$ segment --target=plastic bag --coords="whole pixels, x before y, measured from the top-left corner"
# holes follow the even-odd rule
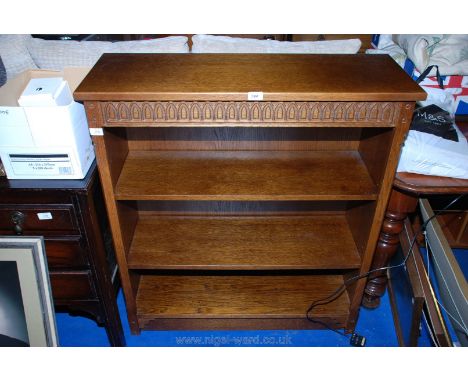
[[[415,111],[412,125],[403,146],[397,170],[399,172],[409,172],[427,175],[440,176],[468,179],[468,143],[465,137],[459,130],[449,117],[447,118],[448,113],[433,104]]]

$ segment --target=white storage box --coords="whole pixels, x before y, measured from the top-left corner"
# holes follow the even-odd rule
[[[84,178],[95,157],[91,138],[89,132],[83,105],[73,101],[65,106],[19,106],[17,101],[32,78],[41,78],[60,77],[67,81],[71,92],[75,89],[88,72],[90,68],[67,68],[62,72],[38,70],[32,70],[25,72],[10,80],[0,89],[0,156],[9,179],[80,179]]]
[[[66,106],[73,102],[73,98],[67,82],[61,77],[53,77],[49,78],[35,78],[31,79],[26,87],[23,91],[18,100],[18,104],[23,107],[36,106]]]

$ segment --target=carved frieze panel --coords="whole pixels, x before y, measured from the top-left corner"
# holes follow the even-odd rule
[[[118,102],[100,102],[103,124],[107,126],[113,126],[124,125],[128,123],[148,126],[169,125],[199,125],[203,124],[230,125],[286,125],[290,124],[299,125],[329,124],[350,125],[394,126],[402,104],[393,102],[249,102],[232,102],[226,101],[214,102],[208,101],[200,102],[196,101],[190,102],[128,102],[120,101]]]

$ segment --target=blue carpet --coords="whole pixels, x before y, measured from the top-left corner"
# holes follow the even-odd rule
[[[153,347],[157,346],[176,347],[205,346],[209,347],[224,346],[251,346],[260,347],[264,346],[313,347],[350,347],[349,339],[329,330],[302,330],[286,331],[282,330],[272,331],[144,331],[139,335],[132,335],[129,328],[123,295],[120,290],[117,300],[127,345],[133,347]],[[367,339],[366,346],[373,347],[391,347],[398,346],[388,295],[387,293],[382,297],[380,307],[374,310],[361,308],[360,315],[355,331]],[[56,313],[56,320],[60,346],[69,347],[108,347],[109,345],[105,329],[89,319],[70,315],[66,313]],[[468,251],[455,250],[454,253],[463,271],[466,276],[468,267]],[[418,346],[423,347],[432,346],[426,326],[422,325],[421,334],[418,340]]]
[[[124,300],[121,290],[117,299],[127,345],[134,347],[153,347],[157,346],[172,347],[207,346],[211,347],[220,346],[252,346],[259,347],[263,346],[326,347],[350,347],[349,339],[329,330],[261,331],[144,331],[139,335],[132,335],[129,328]],[[398,346],[391,310],[387,292],[382,298],[380,307],[374,310],[361,309],[356,331],[367,339],[366,347],[389,347]],[[66,313],[56,313],[56,319],[60,346],[69,347],[108,347],[109,344],[105,330],[90,319],[70,315]],[[454,253],[463,271],[466,276],[468,267],[468,251],[455,250]],[[427,347],[432,346],[426,327],[422,324],[421,333],[418,342],[419,347]]]
[[[266,346],[311,347],[350,347],[349,338],[340,335],[330,330],[287,330],[265,331],[142,331],[140,335],[132,335],[129,328],[123,295],[119,291],[118,298],[118,304],[124,330],[127,346],[138,347],[149,347],[162,346],[167,347],[188,346],[207,346],[211,347],[220,346],[251,346],[262,347]],[[357,333],[367,338],[366,346],[377,347],[398,346],[389,300],[386,293],[382,299],[380,307],[374,310],[370,310],[362,308],[356,329]],[[56,319],[60,346],[87,347],[101,347],[110,346],[104,328],[100,327],[92,320],[80,317],[73,317],[65,313],[56,313]],[[420,346],[430,346],[429,342],[423,341]]]
[[[458,263],[463,274],[466,278],[468,274],[468,249],[453,249],[453,253],[455,258]],[[440,311],[445,321],[448,332],[455,346],[460,346],[460,343],[455,331],[455,330],[449,317],[442,305],[440,305]],[[429,276],[434,290],[435,296],[440,304],[442,304],[442,300],[439,289],[439,284],[437,280],[436,276],[434,272],[435,266],[433,259],[430,259]],[[425,248],[421,248],[421,250],[426,268],[427,268],[427,252]]]

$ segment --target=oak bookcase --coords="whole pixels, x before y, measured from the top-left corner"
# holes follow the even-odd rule
[[[425,98],[425,94],[389,57],[356,55],[177,54],[104,54],[74,93],[76,99],[84,102],[94,143],[132,332],[136,334],[143,329],[306,329],[323,327],[306,319],[306,310],[313,301],[329,296],[348,278],[369,270],[382,222],[402,143],[410,122],[415,101]],[[333,327],[354,330],[366,280],[362,279],[349,286],[339,298],[314,310],[311,316]]]

